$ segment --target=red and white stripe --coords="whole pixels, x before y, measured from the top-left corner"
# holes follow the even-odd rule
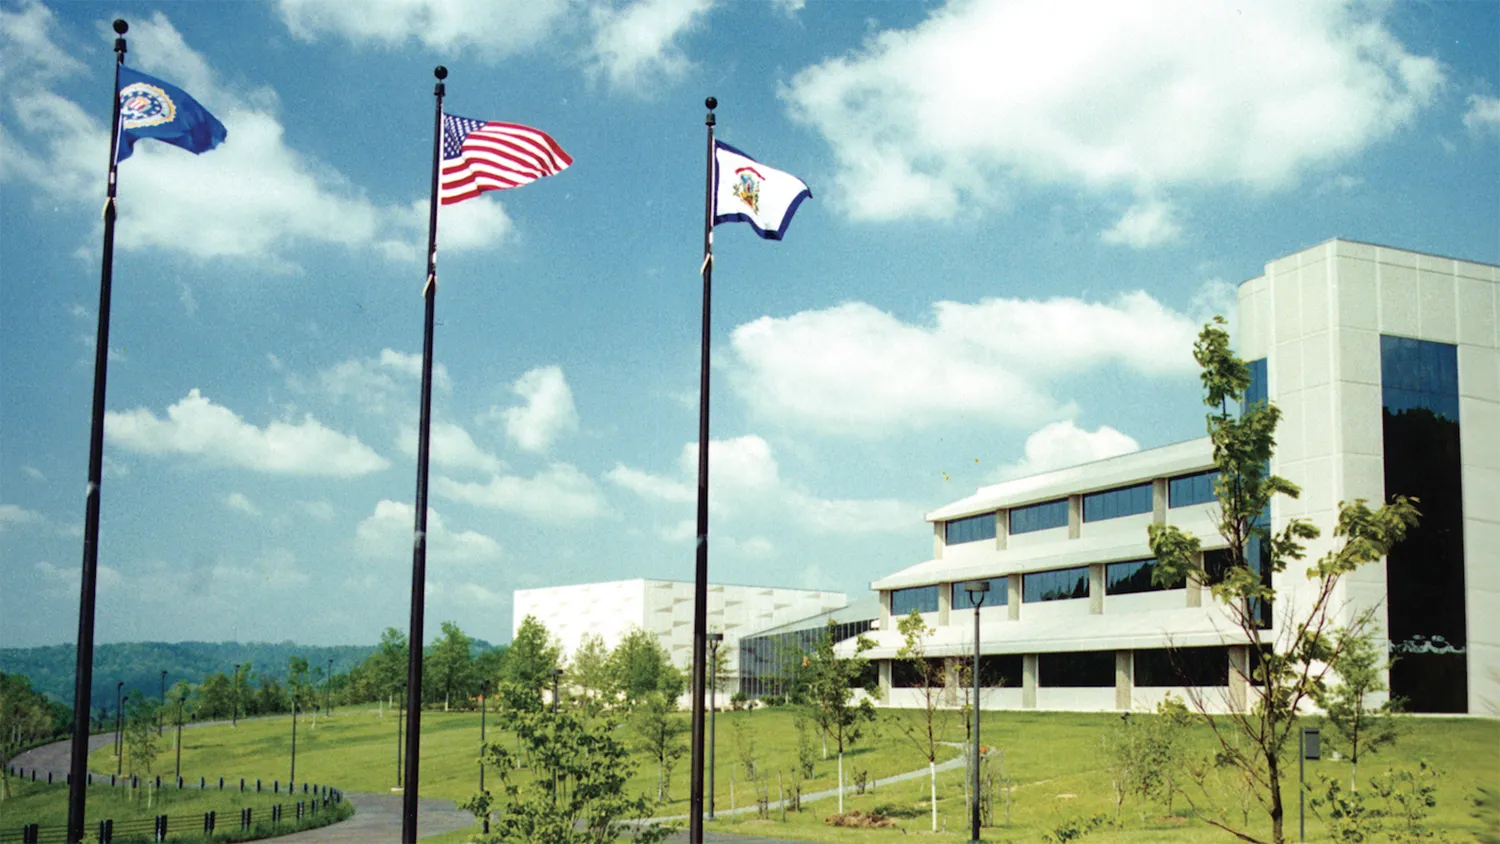
[[[562,171],[574,161],[546,132],[519,124],[496,122],[488,122],[464,136],[458,157],[443,159],[440,168],[439,198],[442,204],[453,204],[478,195],[484,191],[510,189]]]

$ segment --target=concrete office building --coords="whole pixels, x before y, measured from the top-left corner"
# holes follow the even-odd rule
[[[1272,469],[1303,488],[1298,501],[1277,497],[1269,514],[1273,531],[1293,517],[1308,517],[1324,534],[1306,548],[1310,561],[1336,546],[1332,531],[1339,502],[1363,497],[1374,504],[1399,493],[1421,499],[1422,525],[1386,558],[1345,579],[1334,602],[1342,622],[1373,606],[1395,662],[1388,684],[1412,711],[1495,715],[1500,704],[1500,505],[1500,344],[1497,339],[1500,268],[1350,241],[1333,240],[1267,264],[1264,274],[1240,285],[1236,344],[1252,370],[1251,399],[1271,399],[1283,412]],[[917,608],[937,630],[928,647],[934,657],[960,658],[973,654],[973,611],[963,582],[987,579],[991,589],[979,613],[984,708],[1103,710],[1151,707],[1169,692],[1186,693],[1190,685],[1220,708],[1245,707],[1253,694],[1244,677],[1251,657],[1245,640],[1202,585],[1191,583],[1164,591],[1151,585],[1146,528],[1152,522],[1178,524],[1203,540],[1210,575],[1224,543],[1215,530],[1211,444],[1203,438],[1001,483],[928,514],[935,531],[933,558],[873,582],[881,600],[876,651],[885,703],[916,706],[917,695],[894,656],[901,643],[892,620]],[[1294,564],[1273,580],[1279,598],[1266,609],[1264,641],[1280,640],[1286,610],[1309,603],[1305,565]]]
[[[655,634],[678,668],[688,671],[692,658],[694,584],[690,582],[635,579],[514,591],[513,596],[513,634],[528,615],[536,617],[562,645],[564,657],[569,659],[577,650],[585,634],[599,635],[609,649],[618,644],[632,629],[639,628]],[[708,588],[707,624],[709,631],[722,633],[729,653],[728,673],[738,678],[738,643],[742,636],[843,607],[848,601],[843,593],[798,589],[712,584]],[[735,692],[733,679],[729,688],[719,690],[722,697]]]

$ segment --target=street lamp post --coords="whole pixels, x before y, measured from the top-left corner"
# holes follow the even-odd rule
[[[117,757],[117,776],[122,774],[124,750],[123,735],[123,706],[131,697],[125,696],[121,699],[120,710],[117,714],[117,730],[119,751]]]
[[[181,735],[183,723],[183,705],[185,701],[185,695],[179,697],[178,702],[176,748],[176,768],[175,775],[180,781],[181,773],[181,750],[182,748]]]
[[[403,778],[402,757],[403,738],[404,716],[405,712],[404,705],[404,689],[397,700],[398,712],[398,733],[396,771],[396,785],[398,789],[402,787]]]
[[[708,820],[715,820],[715,740],[716,736],[715,721],[717,694],[717,651],[724,634],[717,632],[706,633],[711,655],[708,664],[710,692],[709,698],[710,710],[708,779]]]
[[[289,780],[289,789],[295,787],[295,762],[296,748],[297,704],[296,698],[294,694],[291,704],[292,708],[291,754],[291,760]]]
[[[552,702],[552,713],[554,717],[558,714],[559,692],[559,682],[564,670],[556,668],[552,671],[553,677]],[[557,800],[558,785],[556,772],[554,769],[552,800],[554,806],[556,806]]]
[[[331,668],[333,659],[327,659],[328,668],[325,679],[325,704],[324,711],[325,717],[331,715]]]
[[[973,607],[975,644],[972,669],[974,686],[972,739],[973,767],[972,773],[971,838],[972,844],[977,844],[980,840],[980,737],[980,691],[981,687],[980,664],[981,651],[980,644],[980,611],[990,587],[989,580],[967,581],[963,588],[968,594]]]
[[[485,680],[481,686],[481,753],[479,765],[479,790],[481,794],[485,794],[485,764],[484,760],[486,733],[487,700],[489,689],[489,681]],[[483,833],[489,835],[489,812],[487,808],[483,820]]]
[[[234,666],[234,673],[232,682],[233,686],[232,705],[232,727],[237,728],[237,720],[239,696],[240,676],[241,663]]]
[[[114,739],[114,752],[117,757],[121,754],[122,750],[121,745],[121,716],[123,703],[122,692],[124,681],[117,681],[117,710],[116,727]]]
[[[158,736],[163,735],[164,729],[164,712],[166,703],[165,690],[165,681],[168,671],[163,669],[161,672],[161,704],[162,708],[158,714]]]

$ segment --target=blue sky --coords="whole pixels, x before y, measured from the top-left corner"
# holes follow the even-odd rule
[[[98,641],[226,639],[368,644],[407,616],[434,64],[448,66],[448,111],[548,130],[576,160],[559,176],[446,208],[440,224],[427,634],[447,619],[492,642],[510,638],[512,589],[600,580],[692,577],[705,95],[718,97],[719,137],[812,186],[783,243],[762,242],[743,224],[717,230],[713,328],[711,569],[714,581],[866,591],[870,580],[931,555],[925,512],[1001,478],[1194,437],[1203,429],[1190,339],[1268,261],[1335,236],[1500,264],[1500,3],[945,3],[629,0],[54,4],[0,0],[0,645],[55,644],[75,638],[114,17],[130,20],[128,64],[185,88],[228,125],[228,142],[202,157],[148,141],[121,168],[98,594]]]

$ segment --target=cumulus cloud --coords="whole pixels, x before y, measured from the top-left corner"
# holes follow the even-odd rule
[[[41,514],[15,505],[7,504],[0,504],[0,532],[5,531],[9,525],[38,524],[46,524],[46,519]]]
[[[377,503],[372,514],[360,522],[355,531],[355,546],[363,556],[374,558],[409,558],[412,553],[415,509],[413,505],[386,499]],[[449,529],[441,516],[429,507],[427,525],[427,552],[429,560],[437,562],[466,563],[482,563],[497,560],[502,554],[500,546],[492,537],[474,531],[454,531]]]
[[[132,25],[133,64],[180,85],[219,117],[229,131],[226,143],[201,157],[165,144],[143,143],[121,168],[122,198],[117,246],[122,249],[157,249],[180,252],[199,259],[227,258],[259,262],[284,271],[297,268],[289,250],[302,245],[377,248],[415,262],[422,260],[426,220],[414,221],[408,206],[373,203],[333,167],[287,144],[276,91],[264,87],[247,90],[223,84],[205,58],[190,47],[165,15],[159,12]],[[0,102],[9,109],[0,121],[6,162],[0,178],[20,177],[43,191],[50,200],[95,208],[99,200],[98,150],[108,148],[107,128],[77,103],[52,91],[47,84],[82,72],[82,65],[60,59],[51,40],[52,14],[33,1],[0,21],[0,51],[7,53],[7,74],[36,83],[7,85],[8,94]],[[490,246],[500,238],[477,235],[477,229],[509,231],[509,222],[497,205],[455,213],[457,236],[446,249]],[[101,30],[99,37],[113,39],[113,33]]]
[[[596,484],[574,466],[566,463],[554,463],[531,477],[508,474],[495,474],[485,483],[461,482],[442,475],[433,479],[432,490],[434,495],[469,505],[509,512],[540,522],[560,523],[603,516],[608,508]]]
[[[32,466],[24,465],[20,468],[28,477],[35,481],[42,482],[46,482],[46,476],[38,469]]]
[[[997,477],[1001,480],[1022,477],[1137,451],[1141,448],[1135,439],[1105,424],[1092,432],[1078,427],[1071,419],[1048,424],[1027,437],[1022,459],[1001,469]]]
[[[695,26],[713,6],[713,0],[637,0],[621,8],[601,4],[590,11],[595,30],[592,45],[595,58],[593,67],[614,87],[644,91],[658,81],[679,79],[691,65],[675,42],[678,37]]]
[[[329,429],[308,415],[299,422],[273,421],[263,428],[250,424],[228,408],[213,403],[195,388],[182,400],[168,408],[164,419],[145,408],[106,413],[105,432],[109,442],[126,450],[146,454],[179,454],[200,457],[213,463],[274,474],[352,477],[388,468],[389,462],[354,437]]]
[[[815,534],[855,535],[903,530],[919,510],[904,502],[885,499],[831,499],[818,496],[796,483],[784,480],[770,444],[759,436],[750,435],[724,440],[709,440],[709,458],[713,482],[710,488],[710,506],[713,517],[734,520],[766,516],[782,524],[795,524]],[[680,505],[696,499],[696,487],[687,481],[697,475],[697,443],[684,444],[678,460],[677,476],[661,476],[619,464],[605,478],[647,500]],[[675,540],[696,535],[696,522],[690,518],[663,532],[664,539]]]
[[[321,370],[310,380],[294,375],[288,377],[288,386],[300,392],[314,392],[326,398],[352,403],[373,414],[408,413],[417,406],[418,396],[416,385],[420,383],[421,355],[417,353],[408,354],[386,348],[373,358],[351,358]],[[439,363],[433,367],[433,383],[436,390],[450,391],[452,385],[446,366]]]
[[[540,44],[558,23],[562,23],[573,4],[572,0],[395,0],[371,4],[332,2],[325,0],[277,0],[277,11],[294,38],[309,42],[323,35],[335,35],[353,44],[395,48],[414,42],[441,53],[472,50],[493,60]]]
[[[1101,303],[1061,297],[1044,300],[989,298],[974,304],[937,302],[927,323],[910,324],[860,301],[780,318],[765,316],[734,329],[728,366],[731,388],[761,418],[833,434],[870,437],[956,420],[1031,424],[1072,414],[1072,407],[1047,394],[1046,378],[1116,364],[1146,375],[1175,375],[1195,371],[1191,351],[1199,320],[1167,308],[1144,292],[1132,292]]]
[[[261,515],[260,509],[243,494],[239,492],[230,492],[224,500],[224,505],[229,509],[251,516],[257,517]]]
[[[315,500],[313,501],[301,501],[297,502],[299,508],[308,516],[316,520],[326,522],[331,521],[337,513],[331,504],[324,500]]]
[[[1472,93],[1467,99],[1468,107],[1463,118],[1464,125],[1472,132],[1479,133],[1500,133],[1500,98]]]
[[[1158,200],[1139,203],[1129,208],[1114,226],[1099,235],[1103,242],[1114,245],[1124,245],[1136,249],[1142,249],[1176,241],[1181,233],[1181,228],[1174,219],[1172,204]]]
[[[498,473],[506,467],[497,457],[478,446],[462,427],[451,423],[434,423],[431,427],[429,461],[433,465],[454,470],[470,469],[487,473]],[[416,457],[418,449],[418,431],[403,425],[397,438],[397,445],[405,455]]]
[[[853,219],[950,218],[962,209],[985,209],[1002,203],[1015,186],[1060,184],[1147,201],[1178,188],[1229,185],[1265,192],[1293,187],[1309,172],[1337,163],[1408,126],[1441,86],[1445,76],[1437,60],[1409,52],[1385,27],[1380,16],[1389,6],[1362,2],[1310,3],[1280,0],[1250,4],[1193,1],[1090,4],[1085,15],[1073,4],[1034,0],[998,4],[951,0],[911,29],[878,31],[858,49],[801,70],[782,93],[793,117],[824,135],[836,158],[835,201]],[[1146,209],[1129,221],[1147,233],[1169,231],[1168,220]],[[1269,55],[1297,57],[1294,61],[1267,61]],[[974,80],[1003,80],[1003,84],[974,84]]]
[[[579,422],[571,391],[559,366],[553,365],[534,368],[523,374],[511,387],[511,391],[525,400],[525,405],[503,409],[492,409],[491,413],[502,420],[507,436],[516,446],[531,452],[545,452],[558,437],[577,430]]]

